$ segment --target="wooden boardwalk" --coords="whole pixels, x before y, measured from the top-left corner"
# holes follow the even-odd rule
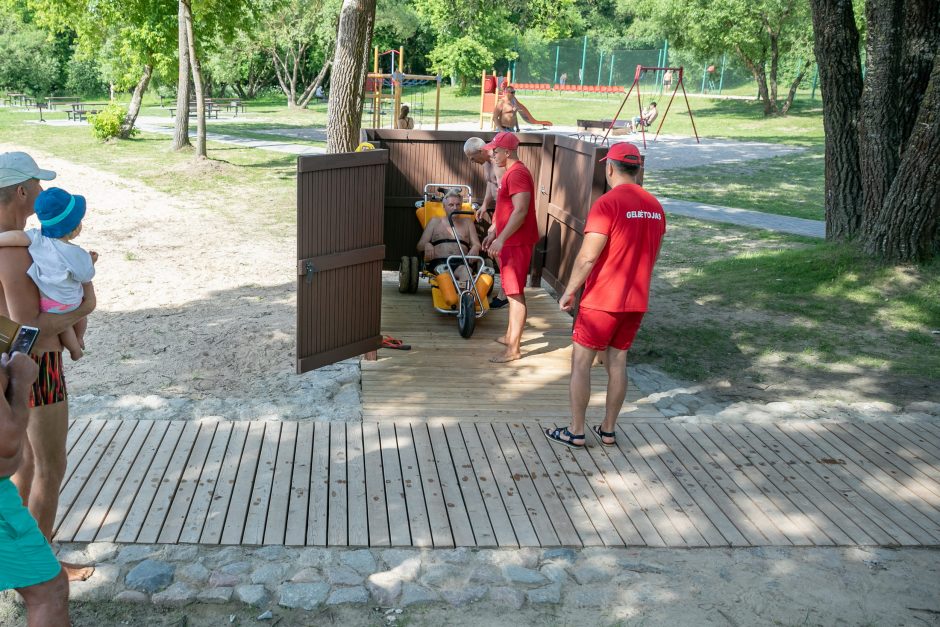
[[[92,420],[74,420],[68,434],[69,463],[57,517],[57,541],[325,546],[509,547],[526,546],[654,546],[658,547],[890,545],[895,546],[940,546],[940,426],[917,423],[842,423],[794,422],[770,426],[742,424],[697,425],[669,422],[632,389],[620,421],[617,447],[603,448],[589,435],[587,450],[572,451],[549,444],[540,429],[566,421],[570,320],[543,290],[529,292],[530,323],[524,334],[524,358],[509,365],[491,365],[486,359],[500,349],[493,341],[505,328],[506,310],[486,315],[469,341],[458,336],[455,319],[432,312],[429,294],[403,295],[389,287],[384,294],[383,330],[414,346],[412,351],[380,350],[378,362],[363,362],[362,388],[364,419],[362,423]],[[596,367],[589,424],[601,415],[606,374]]]
[[[588,450],[572,451],[550,445],[536,423],[368,421],[364,423],[74,420],[69,433],[69,472],[62,491],[56,531],[57,540],[84,542],[317,545],[450,547],[455,546],[626,546],[691,547],[724,546],[940,545],[940,427],[899,423],[791,423],[774,426],[623,422],[618,431],[619,446],[605,449],[589,438]]]
[[[494,341],[505,332],[509,308],[491,311],[477,322],[476,330],[470,340],[459,336],[455,317],[441,314],[432,309],[430,291],[425,283],[417,294],[400,294],[396,287],[386,282],[383,294],[382,330],[412,346],[410,351],[380,350],[377,362],[362,361],[362,399],[364,420],[432,420],[504,422],[523,419],[564,421],[570,416],[568,405],[571,317],[559,309],[556,301],[542,289],[527,289],[528,319],[522,342],[523,360],[495,366],[489,360],[503,348]],[[646,395],[631,386],[621,417],[633,419],[662,419],[662,415],[652,404],[636,401]],[[602,416],[607,373],[599,367],[594,369],[590,417]]]

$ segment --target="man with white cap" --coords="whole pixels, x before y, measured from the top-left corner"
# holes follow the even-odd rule
[[[627,390],[627,354],[647,310],[652,272],[666,227],[666,219],[660,202],[636,182],[643,162],[639,151],[632,143],[623,142],[611,145],[606,157],[606,179],[610,190],[599,198],[590,209],[584,229],[584,238],[564,293],[558,302],[562,310],[569,311],[573,308],[575,295],[584,286],[572,335],[573,344],[570,389],[571,421],[569,425],[545,430],[545,435],[551,442],[577,449],[585,447],[585,415],[591,392],[591,367],[597,352],[604,352],[608,379],[605,419],[591,429],[602,446],[616,446],[616,424]]]
[[[40,313],[38,289],[27,273],[32,261],[26,247],[2,247],[0,251],[0,313],[21,324],[37,327],[41,330],[31,355],[39,368],[39,375],[32,389],[27,437],[22,463],[13,478],[21,496],[45,537],[51,542],[60,489],[66,470],[66,438],[68,427],[68,401],[59,334],[93,311],[96,301],[92,284],[85,284],[85,298],[78,308],[66,314]],[[40,168],[28,154],[21,152],[0,153],[0,232],[24,229],[28,217],[34,213],[34,202],[42,190],[41,182],[55,179],[55,172]],[[91,575],[92,569],[63,564],[71,580],[84,579]]]

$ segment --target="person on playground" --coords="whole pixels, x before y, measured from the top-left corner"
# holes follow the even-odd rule
[[[668,92],[671,90],[673,78],[673,70],[669,69],[664,72],[663,79],[663,83],[664,91]]]
[[[477,233],[484,238],[492,221],[492,216],[495,205],[500,180],[505,172],[505,168],[497,167],[492,161],[489,153],[484,147],[486,142],[482,139],[477,137],[471,137],[464,143],[464,153],[470,161],[483,166],[486,185],[484,197],[476,214],[476,224],[479,229],[483,228],[483,233]],[[498,309],[506,306],[508,302],[501,288],[490,302],[490,309]]]
[[[642,113],[641,116],[635,116],[633,119],[633,127],[635,131],[641,125],[648,128],[654,122],[658,115],[657,103],[653,100]]]
[[[450,225],[447,218],[432,218],[427,224],[417,246],[418,251],[423,253],[430,269],[437,274],[447,273],[448,256],[463,254],[470,256],[479,255],[482,247],[472,220],[458,218],[453,219],[460,241],[454,240]],[[446,192],[443,201],[445,211],[448,216],[454,212],[461,210],[463,199],[459,189],[455,188]],[[471,277],[467,275],[467,270],[461,259],[453,259],[449,262],[458,281],[469,281]]]
[[[26,605],[28,626],[41,627],[70,624],[68,605],[68,581],[65,571],[54,555],[48,542],[23,502],[10,477],[22,463],[27,446],[26,434],[29,417],[29,397],[39,369],[35,362],[18,351],[11,356],[5,353],[0,356],[0,482],[0,591],[14,589],[21,595]]]
[[[97,253],[86,251],[70,242],[81,234],[86,207],[85,197],[70,194],[60,188],[51,188],[40,193],[35,202],[35,209],[42,228],[0,233],[0,246],[26,246],[33,261],[28,273],[40,290],[40,311],[58,314],[68,313],[79,307],[84,295],[82,284],[93,280]],[[88,321],[84,317],[73,326],[60,334],[59,339],[69,351],[72,360],[78,360],[83,356],[84,336]]]
[[[414,128],[414,120],[410,116],[410,109],[408,105],[401,105],[397,128],[402,129],[409,130]]]
[[[68,427],[68,402],[59,335],[95,310],[96,302],[93,284],[83,284],[84,300],[76,310],[63,314],[41,313],[38,289],[27,273],[32,261],[26,247],[0,247],[0,313],[19,323],[40,328],[40,333],[32,356],[39,366],[39,376],[32,390],[30,415],[22,463],[13,479],[22,499],[47,539],[51,541],[61,484],[66,470],[66,438]],[[29,155],[21,152],[0,153],[0,233],[12,230],[24,230],[27,218],[33,213],[35,200],[42,191],[40,180],[52,180],[56,175],[52,171],[40,169]],[[62,563],[70,580],[86,580],[93,573],[93,568]]]
[[[493,224],[483,244],[484,249],[492,256],[498,256],[502,287],[509,300],[509,319],[506,333],[498,341],[506,347],[503,353],[491,359],[492,363],[503,363],[521,358],[521,338],[527,315],[524,289],[534,247],[539,237],[535,212],[535,190],[533,178],[526,165],[519,160],[517,150],[520,140],[512,133],[500,132],[484,148],[490,151],[494,165],[506,169],[499,186]]]
[[[501,132],[518,132],[519,128],[518,119],[518,106],[515,97],[515,90],[512,86],[508,86],[505,90],[502,98],[498,100],[494,108],[492,121],[494,129]]]
[[[627,390],[627,353],[648,307],[651,274],[659,252],[666,225],[665,214],[659,201],[635,182],[642,163],[639,151],[632,143],[624,142],[612,145],[606,159],[606,177],[610,190],[599,198],[590,209],[585,226],[585,234],[566,289],[559,302],[561,310],[572,311],[576,292],[585,285],[572,335],[573,342],[570,387],[571,421],[568,426],[548,429],[544,433],[550,441],[576,449],[585,446],[585,415],[591,392],[591,367],[597,352],[604,351],[608,379],[605,419],[591,429],[604,446],[614,446],[616,442],[616,424]]]

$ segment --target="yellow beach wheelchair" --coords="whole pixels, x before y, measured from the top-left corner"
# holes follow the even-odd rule
[[[463,246],[459,246],[461,252],[430,264],[417,257],[402,256],[399,272],[399,291],[403,293],[416,293],[420,277],[427,278],[431,288],[433,306],[440,313],[456,316],[460,335],[466,339],[472,336],[477,318],[484,316],[489,309],[488,295],[493,286],[495,273],[492,268],[486,265],[483,256],[465,254]],[[461,242],[454,219],[475,219],[475,208],[470,187],[466,185],[448,185],[433,183],[424,186],[424,199],[415,203],[417,216],[423,230],[433,218],[447,218],[455,242]],[[460,210],[448,214],[443,206],[444,194],[450,189],[464,189],[466,193]],[[469,281],[459,281],[454,270],[461,267],[465,268]]]

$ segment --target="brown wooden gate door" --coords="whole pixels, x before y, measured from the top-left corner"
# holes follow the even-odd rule
[[[385,149],[366,152],[303,156],[298,158],[297,219],[297,372],[301,373],[377,349],[381,346],[381,272],[385,249],[383,242],[384,189],[388,153]]]
[[[590,142],[557,135],[546,135],[542,148],[543,152],[537,194],[537,208],[541,242],[541,276],[559,295],[563,293],[583,238],[586,217],[593,202],[607,190],[603,164],[597,161],[607,153],[607,148]],[[538,265],[538,260],[534,260],[534,265]],[[536,267],[534,275],[539,275]]]

